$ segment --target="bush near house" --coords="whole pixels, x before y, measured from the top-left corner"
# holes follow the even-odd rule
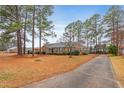
[[[74,55],[79,55],[80,54],[79,50],[75,50],[70,52],[67,51],[63,52],[63,55],[71,55],[69,54]]]
[[[41,54],[46,54],[46,52],[44,51],[42,51]]]
[[[75,51],[72,51],[72,55],[79,55],[81,53],[77,50],[73,50]]]
[[[111,45],[108,46],[108,51],[110,54],[117,55],[117,50],[118,50],[116,46],[111,44]]]
[[[85,55],[88,55],[88,52],[84,52],[81,54]]]
[[[71,52],[65,51],[61,54],[65,55],[69,55],[70,53]]]
[[[93,54],[88,51],[84,51],[80,54],[84,55]]]
[[[79,55],[81,53],[77,50],[76,50],[69,52],[70,51],[65,51],[62,53],[52,53],[54,54],[49,53],[52,55],[71,55],[69,54],[74,55]]]
[[[40,54],[40,51],[35,51],[35,54]],[[32,54],[32,51],[28,51],[28,54]],[[42,51],[41,54],[46,54],[46,52]]]
[[[38,51],[36,51],[35,54],[40,54],[40,52]]]
[[[49,55],[70,55],[70,52],[69,51],[65,51],[62,53],[49,53]],[[80,54],[79,50],[75,50],[71,52],[71,55],[80,55]],[[39,51],[35,51],[35,54],[40,54],[40,52]],[[28,54],[32,54],[32,51],[28,51]],[[46,52],[42,51],[41,54],[46,54]]]

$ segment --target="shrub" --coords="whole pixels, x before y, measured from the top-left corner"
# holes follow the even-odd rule
[[[32,51],[28,50],[27,52],[28,54],[32,54]]]
[[[46,52],[44,51],[42,51],[41,54],[46,54]]]
[[[89,53],[89,51],[84,51],[83,50],[82,55],[88,55]]]
[[[76,50],[69,52],[70,51],[65,51],[61,54],[66,55],[71,55],[69,54],[74,55],[79,55],[81,53],[77,50]]]
[[[40,51],[35,51],[35,54],[40,54]],[[46,54],[46,52],[42,51],[41,54]]]
[[[57,55],[59,53],[53,53],[53,55]]]
[[[116,46],[111,44],[112,45],[108,46],[108,51],[110,54],[117,55],[117,52],[118,50]]]
[[[65,51],[61,54],[65,55],[69,55],[69,52],[67,51]]]
[[[88,53],[86,52],[81,53],[84,55],[88,55]]]
[[[36,51],[35,54],[40,54],[40,52],[38,51]]]
[[[77,50],[73,50],[75,51],[72,51],[72,55],[79,55],[81,53]]]

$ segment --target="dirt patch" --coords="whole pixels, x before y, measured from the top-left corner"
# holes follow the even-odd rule
[[[98,55],[90,55],[74,56],[71,58],[70,58],[67,56],[60,56],[48,55],[34,56],[36,57],[26,56],[21,57],[14,55],[16,54],[8,54],[6,55],[4,54],[0,55],[0,87],[20,87],[33,82],[37,81],[53,76],[53,75],[63,73],[71,70],[77,67],[82,64],[87,62],[93,58],[97,56]]]

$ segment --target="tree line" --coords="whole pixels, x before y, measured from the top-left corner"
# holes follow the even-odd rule
[[[26,42],[32,42],[32,54],[34,57],[34,41],[35,37],[39,36],[39,42],[40,54],[41,52],[41,44],[42,40],[47,41],[46,37],[51,36],[56,36],[55,32],[53,32],[54,24],[53,26],[53,22],[47,18],[52,15],[54,7],[49,5],[34,5],[36,6],[31,5],[27,6],[23,5],[8,5],[4,6],[0,6],[0,49],[3,50],[4,50],[16,45],[17,47],[17,53],[18,55],[22,55],[25,54],[26,50]],[[124,27],[124,11],[121,6],[111,6],[108,10],[104,15],[96,14],[93,15],[89,18],[82,22],[81,20],[78,20],[69,24],[65,27],[65,33],[64,31],[62,38],[59,40],[62,41],[67,42],[67,44],[70,48],[70,51],[73,45],[73,42],[79,42],[86,41],[87,48],[90,48],[91,51],[92,47],[92,46],[96,46],[100,44],[109,42],[113,45],[117,47],[117,54],[119,55],[121,40],[122,42],[123,37],[119,33],[124,30],[119,28],[121,28]],[[29,38],[27,38],[27,35],[31,35],[32,39],[33,40],[29,40]],[[113,40],[113,36],[117,38],[115,38]],[[113,34],[111,33],[115,33],[115,35]],[[106,41],[106,42],[103,41],[107,40]],[[96,50],[97,52],[97,47]]]
[[[60,39],[60,41],[68,42],[68,46],[70,47],[70,51],[73,44],[73,42],[85,41],[87,46],[88,49],[89,47],[91,51],[92,47],[92,46],[96,46],[105,43],[109,43],[117,47],[117,53],[119,56],[120,47],[119,47],[123,38],[123,37],[120,36],[119,32],[123,31],[122,32],[124,33],[124,11],[121,6],[111,6],[105,14],[106,15],[95,14],[93,15],[89,18],[82,22],[81,20],[78,20],[74,22],[70,23],[65,27],[65,31]],[[113,35],[112,37],[112,33],[115,33],[114,37]],[[98,48],[96,48],[96,51],[98,51]],[[123,29],[120,30],[120,28],[123,28]],[[114,39],[112,38],[115,37]]]
[[[54,7],[49,5],[15,5],[6,5],[4,6],[0,6],[0,46],[1,50],[3,50],[8,49],[8,48],[16,45],[17,47],[17,53],[18,55],[22,55],[26,53],[26,42],[32,42],[32,56],[34,56],[34,41],[35,37],[39,36],[39,42],[40,54],[41,52],[41,44],[42,40],[47,41],[46,37],[51,36],[56,36],[56,35],[53,31],[54,26],[52,21],[47,18],[52,15]],[[27,37],[27,35],[31,35],[32,36],[32,40],[29,40]]]

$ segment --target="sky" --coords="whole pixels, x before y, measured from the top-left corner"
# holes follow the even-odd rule
[[[111,6],[109,5],[57,5],[55,6],[54,7],[53,12],[55,13],[51,14],[53,15],[49,17],[49,20],[53,21],[54,26],[55,25],[53,30],[57,35],[57,37],[55,38],[50,37],[46,38],[48,39],[48,42],[53,43],[54,43],[61,37],[64,32],[65,27],[70,23],[78,20],[81,20],[82,22],[89,18],[93,15],[97,13],[102,14],[100,15],[104,15],[108,10]],[[36,38],[35,39],[35,47],[38,47],[39,45],[39,41],[38,37]],[[31,43],[28,43],[27,46],[31,46]],[[124,6],[121,7],[124,9]],[[43,42],[42,40],[42,44],[43,46]]]

